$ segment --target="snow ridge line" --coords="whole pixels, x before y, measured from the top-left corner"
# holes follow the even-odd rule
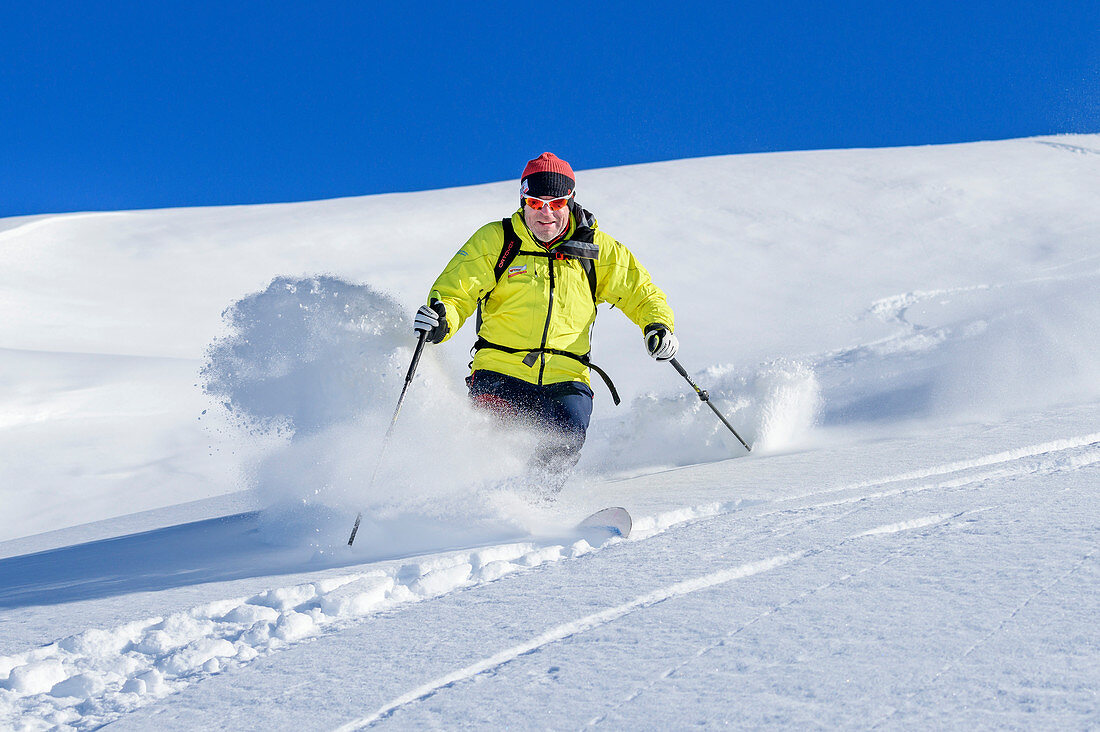
[[[922,528],[936,524],[961,515],[962,514],[940,514],[896,523],[873,528],[850,536],[849,539],[853,539],[890,534],[913,529]]]
[[[80,212],[56,214],[47,214],[41,215],[33,220],[8,228],[0,229],[0,240],[21,236],[37,229],[51,226],[61,223],[67,223],[75,220],[91,218],[102,218],[130,216],[138,212],[130,211],[95,211],[91,212]]]
[[[396,698],[369,715],[340,726],[333,732],[349,732],[366,728],[390,716],[401,707],[427,698],[444,688],[494,669],[551,644],[589,631],[617,620],[635,611],[666,601],[775,569],[807,557],[827,551],[864,536],[874,536],[924,527],[954,519],[971,511],[965,511],[953,514],[941,515],[878,527],[863,534],[848,537],[831,545],[777,556],[724,569],[657,589],[619,605],[558,625],[531,639],[462,668],[434,679]]]
[[[1071,438],[1067,438],[1001,452],[977,458],[957,461],[939,466],[897,474],[883,478],[820,491],[813,491],[786,499],[786,501],[795,501],[830,494],[883,486],[895,483],[938,477],[967,470],[1018,461],[1029,458],[1085,447],[1100,446],[1100,432]]]
[[[646,539],[681,524],[713,518],[756,506],[761,508],[752,514],[757,517],[796,511],[804,511],[929,490],[960,488],[994,479],[1005,479],[1019,476],[1077,470],[1100,462],[1100,432],[1080,437],[1053,441],[944,465],[835,488],[809,492],[775,501],[747,501],[740,499],[731,502],[706,504],[636,519],[630,541]],[[1000,467],[967,475],[868,493],[859,491],[865,489],[946,476],[989,466]],[[810,503],[806,500],[847,492],[854,495]],[[1059,454],[1088,447],[1079,455],[1064,456]],[[1008,464],[1044,457],[1015,467]]]
[[[809,508],[817,508],[861,502],[867,500],[892,497],[908,493],[914,493],[927,490],[960,488],[993,480],[1005,480],[1028,475],[1046,475],[1077,470],[1100,462],[1100,449],[1090,449],[1078,455],[1050,460],[1038,460],[1031,462],[1023,462],[1026,458],[1020,459],[1020,467],[1010,467],[1004,466],[954,478],[871,493],[857,494],[851,497],[815,504]]]
[[[250,597],[217,601],[183,611],[107,629],[90,629],[35,649],[0,658],[0,729],[38,721],[47,725],[90,730],[224,670],[242,667],[261,655],[266,655],[366,615],[483,583],[549,562],[582,556],[597,549],[582,538],[569,546],[514,543],[432,557],[393,568],[327,578],[294,586],[267,590]],[[621,541],[611,538],[601,546]]]

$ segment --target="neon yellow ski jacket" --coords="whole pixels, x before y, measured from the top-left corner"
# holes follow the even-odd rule
[[[642,329],[655,322],[674,329],[674,317],[664,294],[629,249],[591,224],[600,253],[594,264],[597,284],[595,302],[586,272],[577,259],[547,259],[545,247],[534,239],[519,209],[511,216],[511,223],[520,241],[519,253],[497,282],[493,272],[505,241],[502,221],[492,222],[478,229],[454,256],[432,286],[428,301],[438,300],[445,306],[449,330],[445,340],[451,339],[482,302],[482,322],[478,336],[491,343],[522,351],[514,354],[491,348],[480,348],[473,357],[472,370],[493,370],[538,385],[572,381],[590,384],[588,366],[568,356],[540,353],[533,366],[523,364],[527,349],[545,348],[566,351],[583,357],[591,351],[590,334],[598,303],[611,303]],[[578,224],[572,213],[564,241],[570,239]]]

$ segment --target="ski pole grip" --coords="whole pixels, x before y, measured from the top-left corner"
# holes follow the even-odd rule
[[[414,375],[428,335],[428,331],[419,331],[418,340],[405,381],[406,385],[412,380]]]

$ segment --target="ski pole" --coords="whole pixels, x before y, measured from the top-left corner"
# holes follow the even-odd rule
[[[383,440],[378,459],[368,484],[368,491],[372,487],[384,457],[386,449],[395,426],[407,391],[412,381],[421,355],[428,335],[428,331],[420,331],[418,341],[392,419]],[[348,542],[348,546],[352,546],[362,519],[362,514],[360,510],[357,514]]]
[[[709,407],[745,448],[747,451],[751,452],[751,448],[740,436],[729,422],[719,411],[710,400],[708,392],[700,388],[692,379],[688,373],[675,358],[668,359],[671,364],[683,377],[695,391],[702,402],[706,403]]]

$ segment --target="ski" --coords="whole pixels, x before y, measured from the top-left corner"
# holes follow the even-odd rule
[[[604,533],[625,538],[629,537],[632,526],[632,520],[626,509],[621,507],[609,507],[596,512],[587,517],[577,525],[577,529],[584,533],[594,532],[599,533]]]

